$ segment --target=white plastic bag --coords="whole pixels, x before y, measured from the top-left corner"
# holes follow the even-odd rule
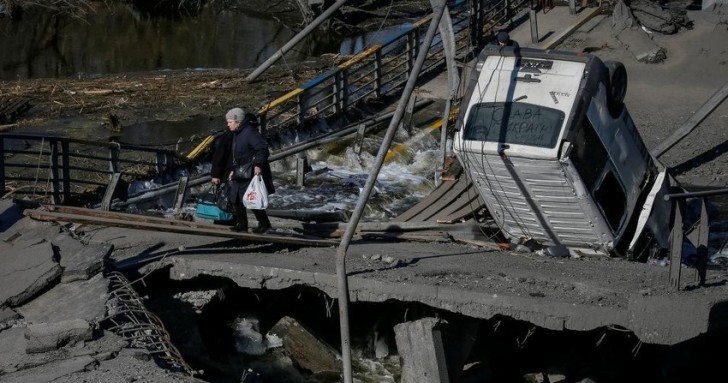
[[[244,206],[248,209],[254,209],[259,210],[266,209],[268,205],[268,195],[266,187],[262,178],[262,176],[258,175],[253,177],[243,197]]]

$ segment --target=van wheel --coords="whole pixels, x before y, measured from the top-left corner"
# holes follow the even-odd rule
[[[605,61],[604,63],[608,70],[609,78],[608,100],[610,112],[614,115],[620,114],[624,99],[626,95],[628,79],[626,69],[622,63],[617,61]]]

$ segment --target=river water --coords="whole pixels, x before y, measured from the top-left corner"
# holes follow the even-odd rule
[[[294,36],[294,32],[276,20],[209,6],[201,9],[193,14],[182,12],[164,16],[151,17],[130,6],[114,3],[95,2],[94,13],[83,19],[69,15],[62,15],[44,8],[28,7],[17,20],[7,17],[0,18],[0,80],[75,76],[143,71],[198,68],[253,68],[261,64]],[[281,61],[294,62],[325,53],[353,54],[374,43],[384,41],[394,32],[400,29],[401,25],[381,29],[364,35],[344,37],[324,32],[313,33],[292,48]]]
[[[96,5],[94,14],[84,20],[66,15],[58,15],[43,8],[28,8],[19,20],[0,19],[0,79],[18,79],[58,77],[193,68],[251,68],[259,65],[281,48],[295,34],[278,21],[213,7],[204,7],[194,14],[180,13],[165,17],[150,17],[129,6],[112,3]],[[284,161],[274,164],[278,192],[271,196],[271,208],[280,209],[352,210],[380,143],[378,137],[370,137],[365,144],[370,150],[359,156],[341,146],[316,149],[307,153],[318,175],[309,177],[306,188],[295,187],[295,165]],[[408,154],[384,166],[366,217],[370,219],[385,219],[397,214],[433,189],[436,140],[423,140],[413,145]],[[126,127],[117,140],[132,144],[167,143],[225,128],[223,120],[200,116],[184,121],[150,121]],[[324,33],[314,34],[297,44],[280,62],[301,60],[324,53],[354,54],[373,44],[384,41],[404,26],[400,25],[358,36],[338,37]],[[106,140],[109,132],[103,127],[84,127],[82,132],[60,122],[56,127],[46,128],[45,133],[67,134],[92,140]],[[132,185],[131,194],[156,185],[153,180]],[[172,206],[168,199],[159,199],[154,205],[163,209]]]
[[[67,15],[59,15],[41,8],[30,8],[24,11],[21,20],[0,19],[0,78],[5,80],[16,79],[75,76],[81,74],[102,74],[169,69],[202,68],[246,68],[258,65],[274,53],[295,34],[277,21],[205,6],[197,15],[179,14],[174,17],[145,17],[132,7],[114,3],[96,3],[95,12],[84,20]],[[284,59],[296,61],[331,49],[325,35],[318,34],[300,43]]]

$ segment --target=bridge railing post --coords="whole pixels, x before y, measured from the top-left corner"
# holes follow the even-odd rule
[[[306,118],[308,111],[310,103],[310,98],[308,94],[308,91],[304,90],[297,98],[298,109],[297,118],[297,122],[299,125],[303,124]]]
[[[382,54],[381,50],[377,50],[374,55],[374,75],[375,93],[376,97],[381,97],[383,93],[382,84]]]
[[[332,90],[331,94],[333,107],[336,114],[340,113],[340,91],[341,93],[340,85],[341,87],[340,76],[341,76],[340,72],[335,73],[333,77],[333,81],[331,85],[332,86]]]
[[[70,168],[70,153],[69,142],[67,138],[63,138],[61,142],[62,158],[62,171],[63,193],[63,202],[65,203],[70,200],[71,191]]]
[[[50,172],[52,192],[52,198],[53,204],[60,204],[62,203],[60,195],[59,167],[58,154],[58,140],[54,138],[51,138],[50,145],[51,152],[50,153]]]
[[[4,196],[6,192],[5,179],[6,179],[5,174],[5,164],[4,159],[5,155],[4,150],[4,138],[0,136],[0,197]]]
[[[113,177],[113,173],[114,174],[119,172],[119,165],[120,149],[118,145],[117,146],[109,148],[109,169],[112,175],[109,178],[110,181]]]

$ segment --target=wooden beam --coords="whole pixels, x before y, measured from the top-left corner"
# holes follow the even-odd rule
[[[235,232],[226,227],[224,228],[213,225],[202,225],[191,222],[174,220],[121,213],[106,212],[85,208],[82,214],[74,213],[65,213],[39,210],[25,210],[24,215],[40,221],[63,222],[71,222],[104,226],[177,233],[237,239],[255,242],[288,244],[295,245],[325,247],[338,245],[337,241],[318,239],[312,239],[295,236],[274,234],[270,233],[262,234]]]

